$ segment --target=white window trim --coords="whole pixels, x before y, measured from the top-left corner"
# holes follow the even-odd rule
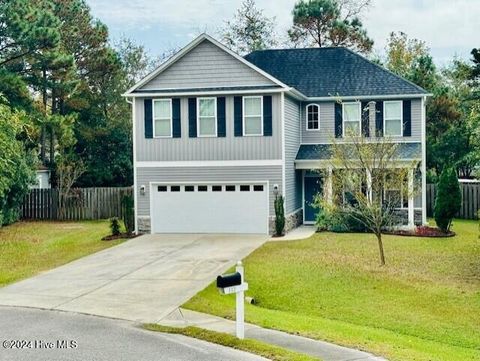
[[[403,119],[403,101],[401,100],[397,100],[395,101],[386,101],[384,102],[383,113],[383,135],[386,136],[398,136],[403,137],[403,126],[404,128]],[[399,103],[400,105],[400,134],[387,134],[385,133],[386,129],[386,119],[387,121],[386,114],[386,104],[393,104],[395,103]],[[392,118],[388,119],[389,120],[396,120],[398,119]]]
[[[306,129],[306,131],[319,131],[320,129],[320,105],[315,103],[311,103],[306,105],[305,110]],[[308,113],[308,109],[310,106],[314,106],[317,108],[318,112],[318,127],[316,128],[309,128]]]
[[[197,126],[197,137],[201,138],[205,138],[218,137],[217,120],[217,97],[198,97],[197,100],[197,120],[196,118]],[[214,99],[214,123],[215,129],[214,134],[206,135],[201,135],[200,132],[200,101],[203,100],[212,100],[210,99]]]
[[[173,99],[170,98],[166,99],[154,99],[152,105],[152,111],[153,131],[153,138],[173,138],[173,113],[172,100]],[[169,102],[170,110],[170,135],[157,136],[156,133],[155,125],[156,121],[155,112],[155,102],[159,102],[161,101],[167,101]],[[168,118],[157,118],[164,120]]]
[[[358,111],[359,116],[358,123],[359,124],[358,128],[359,132],[358,132],[357,136],[361,136],[362,134],[361,123],[362,115],[361,102],[343,102],[342,105],[342,137],[346,137],[345,131],[346,127],[345,126],[345,111],[344,109],[346,104],[356,104],[358,108],[359,112]],[[349,123],[353,123],[355,121],[348,121]]]
[[[263,136],[264,134],[264,129],[263,122],[264,124],[263,113],[263,96],[244,96],[242,99],[242,132],[244,137],[255,136]],[[250,115],[247,117],[256,117],[260,116],[261,128],[261,132],[258,134],[246,134],[245,121],[246,116],[245,113],[245,100],[248,99],[254,99],[256,98],[260,98],[260,115]]]

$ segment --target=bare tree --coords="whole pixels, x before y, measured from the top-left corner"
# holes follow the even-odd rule
[[[399,158],[399,145],[387,137],[378,137],[373,140],[360,135],[355,130],[348,132],[341,142],[333,139],[331,163],[330,185],[332,192],[328,198],[323,200],[320,207],[341,215],[340,219],[346,222],[350,218],[361,224],[376,237],[378,244],[381,264],[385,265],[385,257],[382,237],[382,233],[399,224],[400,220],[399,210],[403,205],[405,200],[412,199],[417,188],[413,182],[412,174],[417,167],[417,162],[403,161]]]
[[[262,9],[258,9],[254,0],[244,0],[240,8],[236,12],[232,20],[227,21],[223,30],[221,31],[224,42],[230,48],[240,54],[245,54],[256,50],[260,50],[273,47],[277,45],[277,37],[275,33],[275,25],[276,19],[267,17]]]
[[[64,219],[68,201],[71,196],[71,191],[73,186],[80,176],[85,172],[86,168],[82,161],[73,155],[66,155],[59,158],[56,171],[57,175],[57,181],[59,212],[59,218]]]

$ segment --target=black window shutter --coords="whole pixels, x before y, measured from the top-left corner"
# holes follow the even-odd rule
[[[368,137],[370,136],[369,132],[370,128],[369,123],[370,115],[369,102],[362,102],[361,105],[362,110],[361,117],[362,129],[362,133],[364,137]]]
[[[411,119],[411,101],[409,100],[404,100],[403,103],[403,136],[410,137],[411,135],[411,126],[412,128]]]
[[[217,136],[220,137],[226,137],[226,116],[225,101],[225,97],[218,97],[217,100]]]
[[[189,128],[189,137],[197,137],[197,109],[196,98],[189,98],[188,101],[188,106],[189,112],[188,110]]]
[[[264,96],[263,99],[263,132],[264,136],[272,136],[272,96]]]
[[[173,99],[172,100],[172,130],[173,138],[180,138],[181,136],[181,117],[180,100],[179,98],[175,98]]]
[[[242,97],[240,96],[235,96],[234,99],[234,135],[237,136],[243,136],[243,129],[242,118],[243,114],[242,105]]]
[[[335,105],[335,137],[337,138],[341,138],[343,133],[343,129],[342,112],[342,104],[336,102]]]
[[[152,99],[144,99],[144,124],[145,138],[153,138],[153,122],[152,103]]]
[[[376,104],[376,118],[375,116],[376,122],[376,136],[379,137],[383,137],[384,133],[383,126],[383,101],[377,101]]]

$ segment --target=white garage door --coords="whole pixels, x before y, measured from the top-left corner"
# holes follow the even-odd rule
[[[151,221],[152,233],[268,233],[268,189],[266,183],[221,183],[216,184],[151,184]]]

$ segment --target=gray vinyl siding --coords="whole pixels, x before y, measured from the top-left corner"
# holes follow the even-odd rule
[[[334,102],[304,102],[301,107],[302,137],[302,143],[308,144],[317,143],[330,143],[335,136],[334,117]],[[390,139],[397,141],[421,141],[421,120],[422,108],[420,99],[411,99],[412,115],[412,135],[409,137],[393,137]],[[320,130],[306,130],[306,106],[313,103],[320,105]],[[375,131],[375,111],[370,111],[370,134],[373,135]]]
[[[190,161],[213,160],[250,160],[281,159],[282,155],[281,144],[281,107],[279,94],[272,94],[272,136],[234,137],[234,96],[226,96],[226,137],[190,138],[188,133],[189,129],[188,114],[188,97],[181,98],[181,138],[156,138],[146,139],[144,133],[144,103],[142,98],[137,98],[135,102],[136,136],[136,155],[137,161]]]
[[[150,216],[150,182],[192,182],[192,184],[200,182],[254,182],[269,181],[269,188],[270,215],[274,216],[274,208],[273,203],[274,199],[273,192],[273,188],[274,184],[278,184],[280,189],[282,188],[282,166],[230,166],[226,167],[153,167],[137,168],[137,191],[136,195],[138,204],[138,216]],[[139,191],[141,185],[145,185],[145,195],[141,195]]]
[[[275,84],[270,80],[221,49],[207,40],[206,39],[182,57],[156,77],[140,88],[142,90],[185,88],[222,87],[229,86],[246,86],[271,85]]]
[[[300,103],[287,96],[285,98],[285,179],[286,215],[302,207],[302,190],[301,177],[299,177],[300,171],[295,171],[295,160],[300,144],[300,127],[301,123],[300,116]]]

